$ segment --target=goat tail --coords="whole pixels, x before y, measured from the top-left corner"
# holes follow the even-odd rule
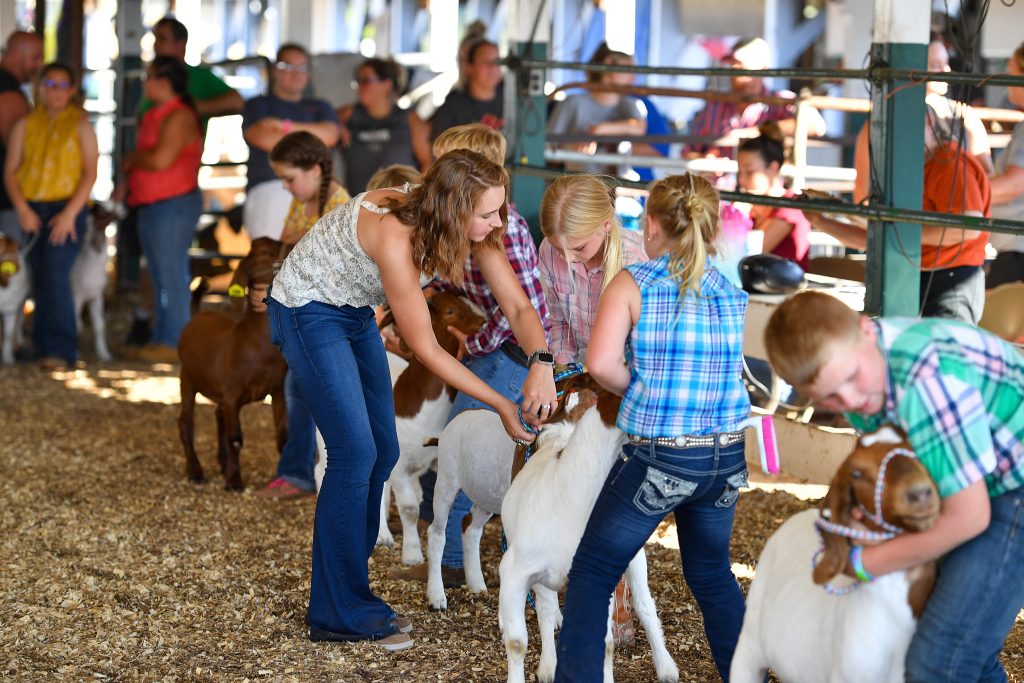
[[[203,295],[209,291],[210,287],[209,283],[206,278],[200,277],[193,278],[190,289],[192,293],[191,296],[190,311],[192,315],[196,314],[200,309]]]

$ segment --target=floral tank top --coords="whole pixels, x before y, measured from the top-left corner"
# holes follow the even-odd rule
[[[364,199],[365,192],[320,218],[314,226],[296,245],[286,258],[274,280],[271,298],[293,309],[314,301],[337,306],[370,307],[386,304],[386,299],[379,269],[376,264],[362,249],[357,236],[357,222],[360,206],[382,216],[391,211]],[[425,287],[433,278],[420,274],[420,284]],[[406,194],[413,188],[407,182],[403,187],[393,189]]]

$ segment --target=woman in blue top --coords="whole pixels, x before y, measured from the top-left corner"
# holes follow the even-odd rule
[[[720,231],[719,198],[711,183],[701,177],[690,174],[660,180],[651,186],[644,228],[645,248],[652,261],[627,266],[609,283],[602,296],[588,352],[589,373],[604,387],[623,396],[617,425],[629,438],[607,478],[570,569],[558,655],[556,682],[601,680],[609,600],[619,578],[667,513],[675,513],[684,576],[699,605],[716,668],[725,681],[742,622],[745,601],[730,568],[729,545],[738,490],[748,482],[741,423],[749,416],[750,403],[741,380],[743,324],[748,298],[709,263]]]

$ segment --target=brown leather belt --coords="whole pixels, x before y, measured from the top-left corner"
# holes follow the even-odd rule
[[[744,439],[744,431],[736,432],[725,432],[708,435],[683,435],[675,437],[644,437],[633,435],[627,435],[629,443],[633,445],[645,445],[653,443],[657,445],[680,448],[712,447],[717,444],[723,447],[733,445]]]

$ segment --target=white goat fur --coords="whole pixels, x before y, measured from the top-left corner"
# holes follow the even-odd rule
[[[93,217],[88,215],[89,226],[71,272],[70,279],[76,317],[80,321],[84,306],[89,305],[90,320],[95,339],[95,349],[98,359],[104,363],[113,360],[106,342],[106,332],[104,310],[104,295],[108,279],[106,238],[102,228],[93,225]]]
[[[441,562],[445,541],[445,529],[451,508],[459,491],[463,490],[473,503],[471,524],[463,531],[463,551],[466,586],[472,593],[486,592],[486,586],[480,565],[479,546],[484,524],[495,514],[499,513],[510,481],[515,446],[506,433],[498,415],[490,410],[474,409],[461,412],[441,432],[437,449],[438,463],[433,505],[434,520],[428,529],[428,570],[427,597],[432,609],[448,609],[441,573]]]
[[[538,443],[537,450],[517,476],[505,496],[501,512],[508,548],[500,564],[499,622],[508,659],[508,681],[518,683],[525,681],[524,663],[527,646],[527,632],[524,607],[527,592],[532,588],[535,593],[542,650],[536,678],[541,682],[552,681],[556,667],[555,630],[561,623],[557,595],[566,585],[571,564],[597,498],[621,448],[623,436],[620,431],[603,423],[596,407],[590,407],[576,425],[565,423],[545,428]],[[666,649],[663,631],[647,581],[646,552],[641,548],[626,569],[626,581],[632,591],[632,603],[651,645],[658,681],[679,681],[678,668]],[[604,681],[612,681],[611,600],[610,603],[604,665]]]
[[[25,263],[26,259],[22,253],[20,260],[20,266],[18,272],[10,276],[8,286],[0,288],[0,317],[2,317],[2,347],[0,347],[0,359],[4,365],[13,365],[15,361],[14,350],[15,340],[23,341],[21,330],[23,308],[30,291],[30,278],[29,271]]]
[[[908,601],[910,576],[904,571],[886,574],[846,595],[831,595],[812,581],[811,558],[822,544],[813,524],[820,512],[812,508],[791,517],[770,537],[760,557],[748,597],[742,630],[732,663],[730,680],[734,683],[760,683],[769,668],[785,683],[855,683],[859,682],[896,683],[903,681],[905,655],[916,626]],[[838,587],[850,583],[851,579],[836,577],[834,581]]]

